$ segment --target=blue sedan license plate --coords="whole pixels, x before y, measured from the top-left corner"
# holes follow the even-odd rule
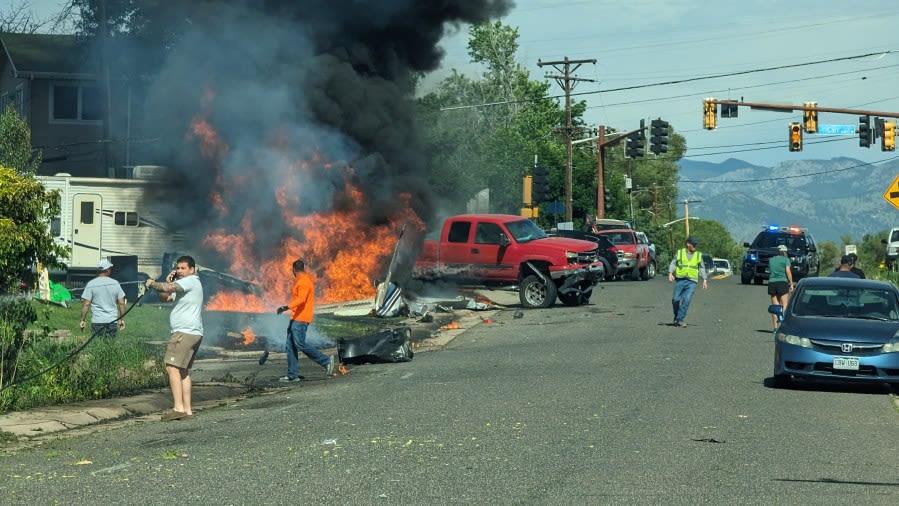
[[[848,370],[859,370],[859,357],[834,357],[833,364],[833,369]]]

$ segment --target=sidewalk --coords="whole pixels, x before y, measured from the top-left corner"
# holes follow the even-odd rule
[[[80,429],[94,430],[107,422],[123,420],[159,421],[163,411],[171,408],[172,402],[169,388],[162,388],[128,397],[93,400],[0,415],[0,431],[13,434],[21,441],[37,441]],[[285,353],[272,352],[265,365],[259,365],[260,351],[222,351],[217,358],[197,360],[191,372],[193,383],[192,395],[194,411],[210,408],[230,399],[237,399],[252,391],[290,388],[276,381],[284,374],[286,361]],[[489,291],[483,294],[495,303],[495,308],[484,310],[457,309],[451,313],[443,313],[430,322],[419,322],[420,317],[410,318],[401,324],[413,327],[413,336],[429,335],[423,339],[415,338],[415,353],[440,349],[463,331],[490,319],[503,305],[517,304],[517,294],[502,292]],[[458,324],[458,329],[442,329],[440,322],[450,318]],[[300,357],[306,367],[311,364],[306,357]],[[321,350],[328,354],[335,354],[337,349]],[[352,379],[352,372],[345,378]]]

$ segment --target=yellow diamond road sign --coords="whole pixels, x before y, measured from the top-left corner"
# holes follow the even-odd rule
[[[899,176],[898,174],[891,183],[883,195],[884,199],[898,209],[899,209]]]

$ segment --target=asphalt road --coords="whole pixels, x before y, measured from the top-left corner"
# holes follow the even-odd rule
[[[667,504],[899,504],[899,417],[887,387],[858,388],[847,385],[802,385],[789,391],[769,388],[773,344],[764,286],[741,286],[737,277],[712,282],[709,291],[698,290],[684,329],[669,326],[671,285],[661,276],[651,281],[606,282],[585,307],[521,311],[518,319],[514,307],[463,333],[441,351],[418,354],[410,363],[357,366],[348,376],[319,381],[205,410],[189,421],[141,423],[55,441],[0,459],[0,496],[5,504],[159,504],[200,502],[204,504]]]

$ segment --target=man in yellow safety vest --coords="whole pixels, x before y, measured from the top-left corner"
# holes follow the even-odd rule
[[[706,269],[702,262],[702,254],[696,249],[697,241],[695,237],[691,236],[686,239],[685,247],[677,250],[670,264],[668,277],[669,281],[675,283],[672,299],[674,318],[673,326],[686,327],[685,319],[687,311],[700,277],[702,278],[702,286],[704,290],[708,288]]]

